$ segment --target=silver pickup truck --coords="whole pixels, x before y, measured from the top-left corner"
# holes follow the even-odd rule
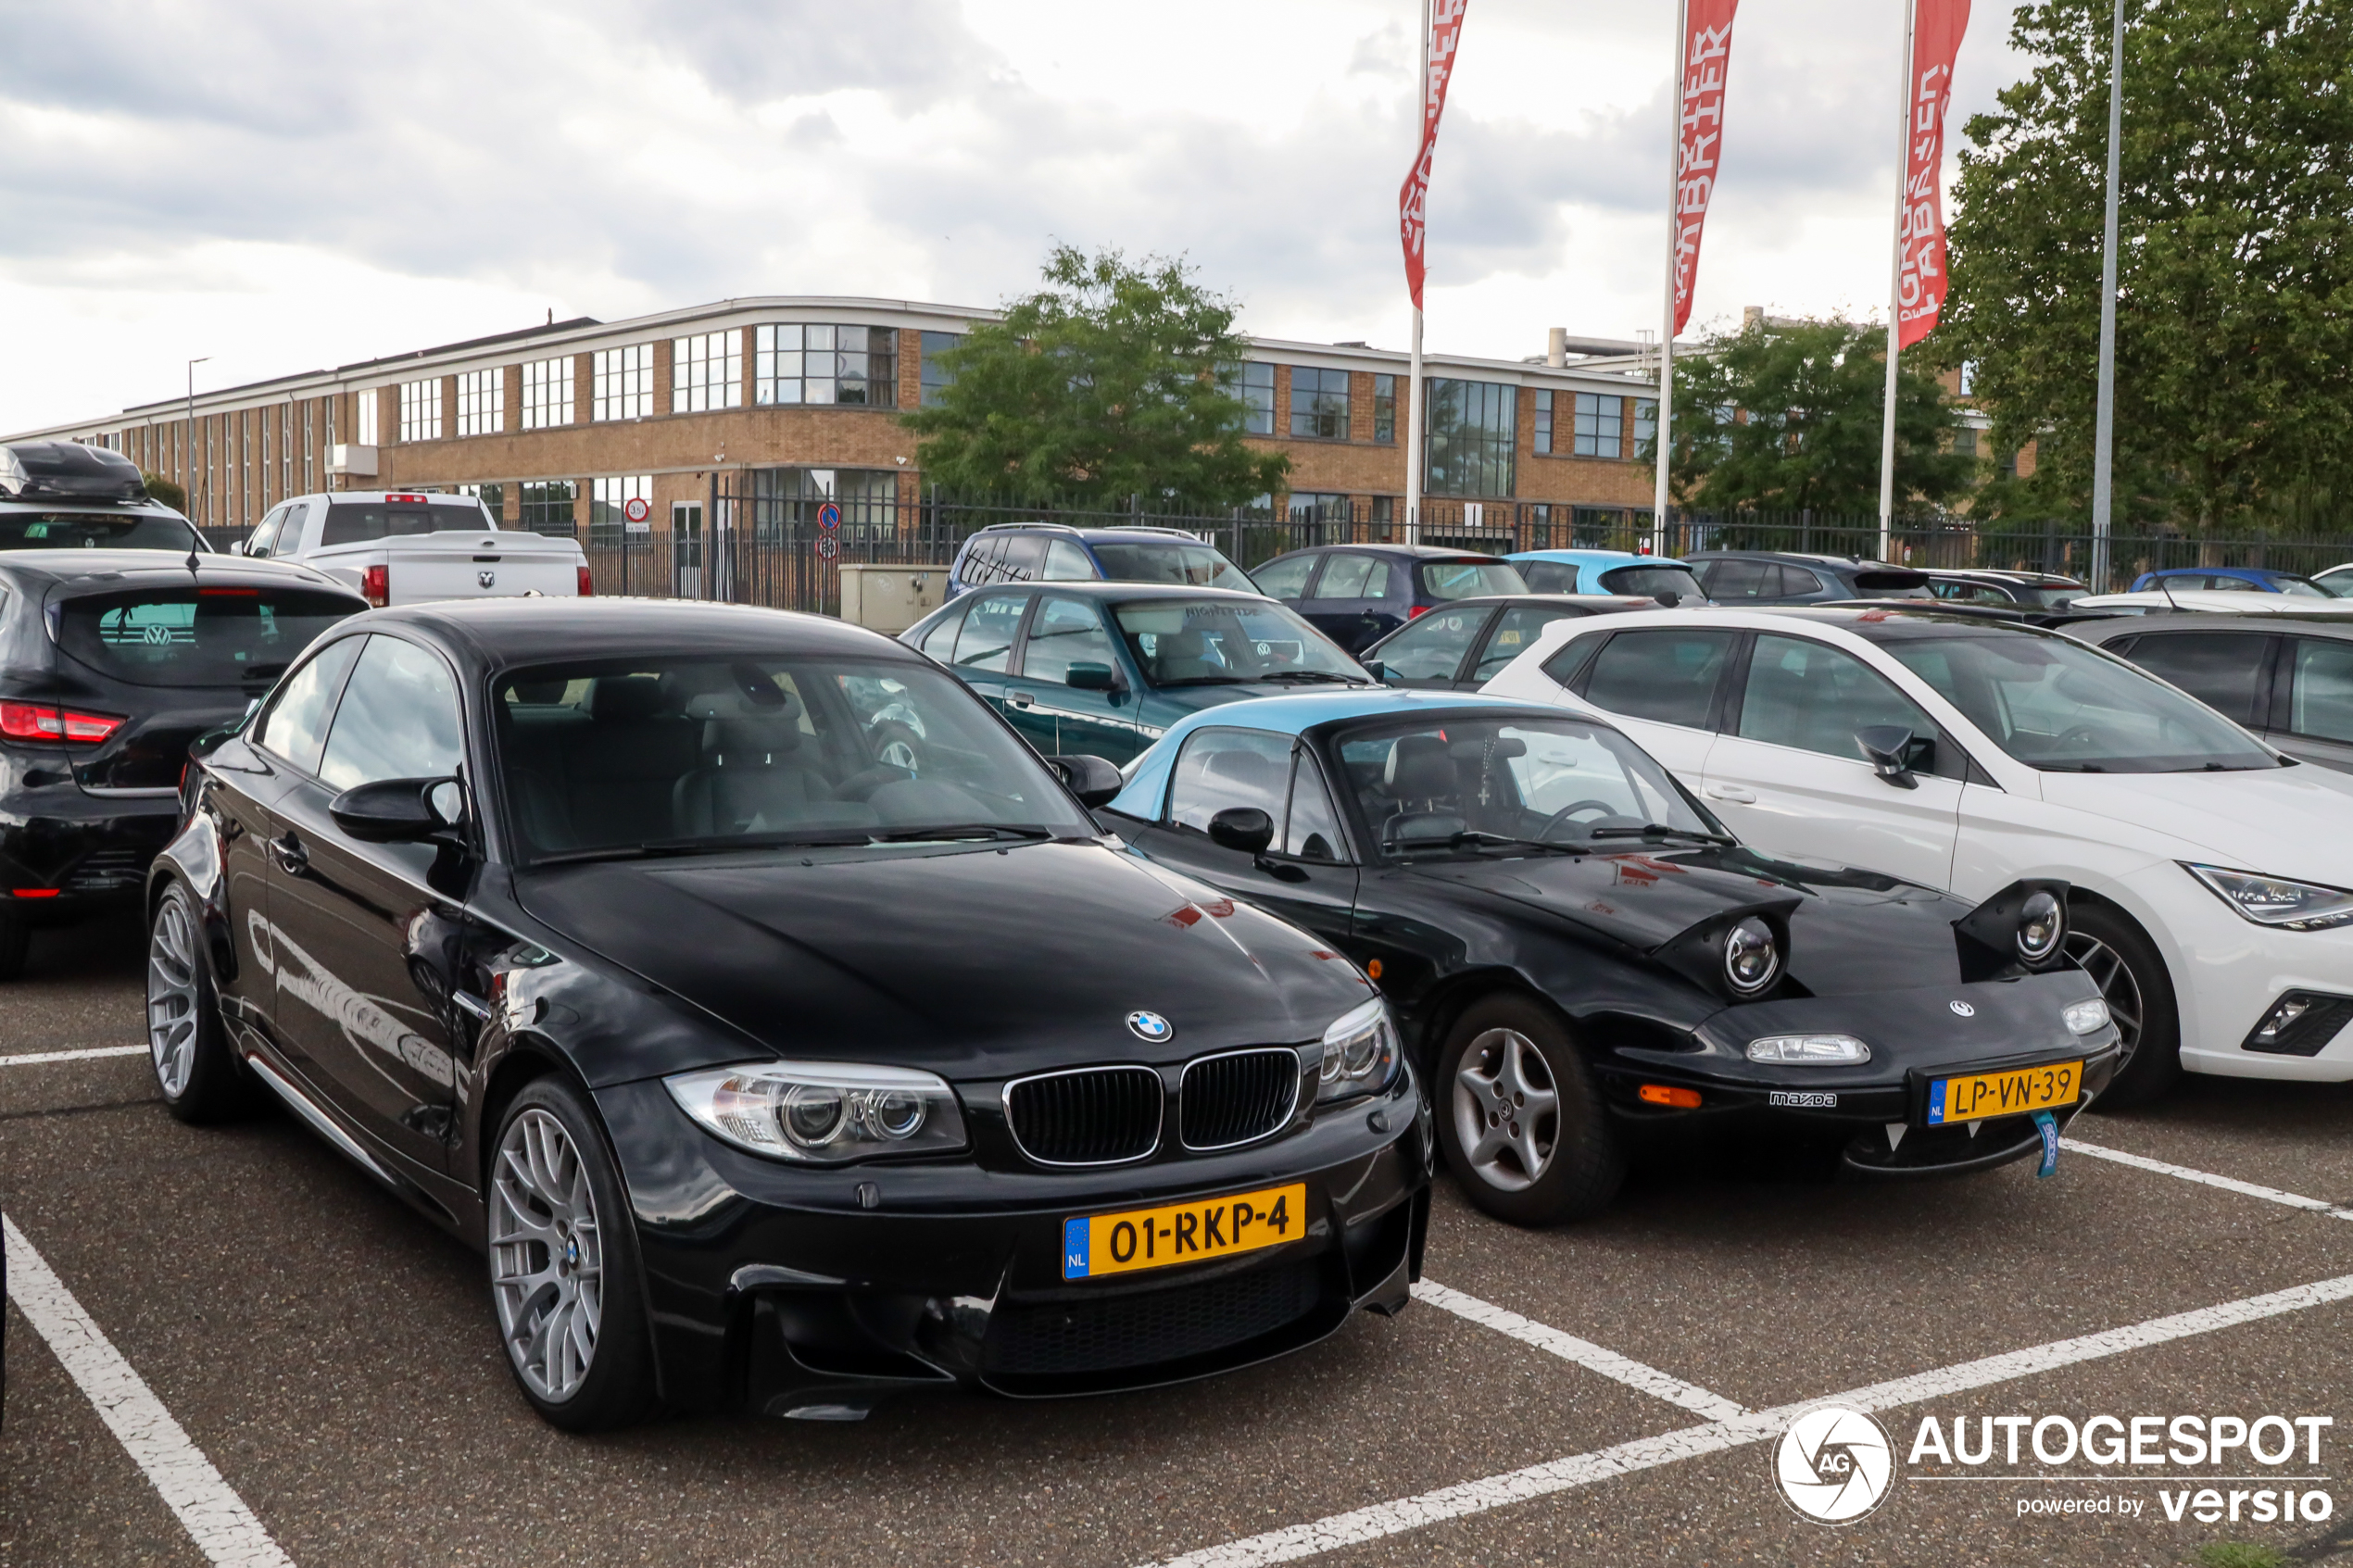
[[[247,556],[299,562],[345,581],[378,607],[460,598],[526,596],[573,596],[593,593],[585,554],[575,539],[503,529],[478,499],[463,495],[390,492],[345,492],[296,497],[277,506],[234,550]]]

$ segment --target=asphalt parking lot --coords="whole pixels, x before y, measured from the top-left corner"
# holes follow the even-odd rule
[[[1605,1219],[1554,1233],[1516,1232],[1477,1216],[1441,1182],[1422,1301],[1394,1322],[1367,1317],[1308,1353],[1204,1385],[1093,1400],[1030,1405],[964,1397],[902,1402],[859,1424],[678,1419],[585,1440],[544,1426],[512,1387],[484,1303],[477,1260],[393,1200],[286,1115],[192,1130],[161,1110],[141,1053],[143,1016],[136,926],[41,937],[26,979],[0,993],[0,1204],[10,1224],[5,1421],[0,1421],[0,1564],[669,1562],[1201,1564],[2189,1562],[2219,1540],[2270,1545],[2299,1563],[2353,1559],[2340,1454],[2353,1436],[2353,1089],[2196,1079],[2155,1110],[2081,1121],[2052,1180],[2019,1165],[1980,1178],[1888,1187],[1743,1167],[1644,1170]],[[1876,1413],[1906,1459],[1920,1421],[2007,1416],[2329,1416],[2316,1463],[2167,1466],[1907,1462],[1879,1510],[1840,1529],[1800,1517],[1773,1483],[1773,1451],[1794,1405],[1833,1397]],[[2329,1498],[2327,1517],[2287,1524],[2167,1518],[2159,1495],[2246,1475]],[[2020,1513],[2038,1498],[2106,1501],[2091,1513]]]

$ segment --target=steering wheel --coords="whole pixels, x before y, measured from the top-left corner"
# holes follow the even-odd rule
[[[1548,838],[1555,827],[1581,811],[1596,811],[1604,817],[1614,817],[1620,814],[1613,804],[1593,799],[1584,799],[1570,804],[1553,813],[1535,836],[1540,840]]]

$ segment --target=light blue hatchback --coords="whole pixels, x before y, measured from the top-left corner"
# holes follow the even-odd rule
[[[1601,549],[1546,549],[1517,553],[1507,557],[1534,593],[1657,597],[1667,604],[1707,602],[1706,596],[1686,562],[1674,558]]]

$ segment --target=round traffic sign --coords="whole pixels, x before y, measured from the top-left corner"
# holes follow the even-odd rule
[[[821,529],[830,532],[839,529],[841,521],[840,507],[829,501],[821,507],[817,514],[817,521]]]
[[[649,519],[651,511],[650,503],[643,497],[632,497],[624,502],[623,509],[625,521],[634,523],[647,522]]]
[[[835,558],[838,551],[838,542],[831,536],[822,536],[815,541],[816,553],[822,558],[829,560]]]

